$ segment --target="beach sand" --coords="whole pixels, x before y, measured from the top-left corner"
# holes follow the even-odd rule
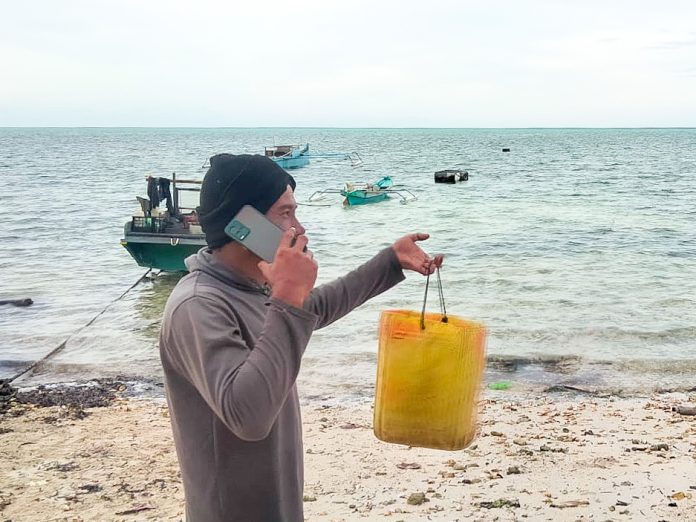
[[[561,394],[546,395],[488,390],[480,401],[479,436],[468,449],[453,452],[413,448],[381,442],[373,436],[370,404],[337,405],[337,400],[304,402],[303,413],[305,444],[305,519],[310,520],[526,520],[696,520],[696,417],[673,411],[674,406],[696,406],[696,396],[683,393],[661,394],[640,398],[605,397]],[[12,403],[0,419],[0,521],[183,520],[183,492],[165,403],[161,400],[122,398],[116,392],[107,406],[89,408]]]

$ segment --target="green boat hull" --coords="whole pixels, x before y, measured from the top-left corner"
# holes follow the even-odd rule
[[[126,233],[120,244],[125,248],[140,266],[168,272],[183,272],[187,271],[184,261],[187,257],[196,253],[206,244],[204,235],[177,236],[160,233]]]
[[[349,192],[342,191],[341,193],[345,198],[344,204],[350,206],[370,204],[386,200],[390,196],[386,193],[373,193],[360,190]]]

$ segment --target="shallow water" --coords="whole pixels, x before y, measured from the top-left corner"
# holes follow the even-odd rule
[[[320,267],[319,279],[324,282],[342,274],[405,233],[417,230],[432,233],[426,249],[448,255],[442,275],[448,312],[485,323],[489,329],[489,380],[510,379],[533,383],[645,389],[691,387],[696,383],[696,129],[526,129],[522,130],[342,129],[0,129],[0,179],[3,183],[0,210],[3,233],[0,238],[0,299],[30,297],[36,302],[30,308],[0,307],[0,378],[12,376],[68,339],[67,346],[24,383],[120,374],[148,377],[160,376],[156,339],[162,307],[178,277],[167,275],[144,281],[106,309],[89,327],[79,330],[144,274],[119,244],[124,222],[138,206],[135,195],[144,195],[146,174],[202,177],[204,159],[217,152],[260,153],[267,144],[307,141],[315,152],[357,151],[365,162],[358,168],[345,162],[316,159],[307,167],[292,172],[298,183],[296,198],[303,204],[316,189],[341,187],[348,180],[374,181],[387,174],[419,197],[405,206],[393,200],[371,206],[343,209],[338,196],[298,209]],[[345,393],[370,394],[374,383],[378,313],[385,308],[420,309],[425,281],[411,274],[404,283],[313,337],[305,358],[300,382],[309,393],[338,389]],[[469,170],[469,181],[453,186],[433,184],[433,171],[453,167]],[[437,310],[437,297],[431,293],[430,309]]]

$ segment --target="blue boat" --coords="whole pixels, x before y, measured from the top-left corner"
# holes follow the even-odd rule
[[[265,147],[265,156],[271,159],[284,169],[293,169],[306,166],[310,163],[309,156],[309,144],[302,145],[281,145],[269,147]]]

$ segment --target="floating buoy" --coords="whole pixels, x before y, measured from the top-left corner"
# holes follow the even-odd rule
[[[444,170],[435,172],[434,177],[435,183],[446,183],[453,184],[460,181],[468,181],[468,171],[457,169],[448,169]]]

